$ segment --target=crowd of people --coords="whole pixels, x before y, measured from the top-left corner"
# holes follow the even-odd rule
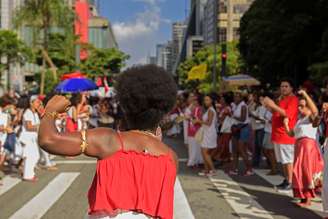
[[[253,169],[261,167],[268,168],[267,175],[275,175],[281,172],[284,177],[283,183],[276,185],[277,190],[283,192],[293,191],[294,197],[300,200],[297,205],[302,207],[311,205],[311,199],[322,192],[324,209],[328,212],[328,82],[322,91],[318,92],[308,87],[295,88],[292,81],[286,79],[281,81],[278,91],[255,90],[247,93],[241,91],[202,95],[197,92],[180,92],[173,110],[162,119],[160,125],[164,133],[169,137],[175,137],[183,133],[184,143],[188,149],[188,159],[187,166],[198,171],[198,176],[213,176],[217,174],[217,168],[222,168],[230,175],[242,175],[246,177],[254,174]],[[56,163],[52,161],[51,156],[38,145],[38,133],[41,119],[45,113],[45,106],[51,96],[24,95],[20,96],[13,92],[9,92],[0,99],[0,167],[6,172],[18,172],[24,181],[34,182],[38,180],[35,170],[40,167],[50,171],[57,170]],[[124,124],[126,118],[116,98],[103,98],[91,96],[87,93],[68,95],[71,105],[67,111],[56,115],[55,125],[58,132],[70,132],[81,131],[97,127],[107,127],[116,130],[125,130]],[[138,124],[141,128],[148,117],[138,112]],[[240,157],[245,165],[240,165]],[[161,136],[157,129],[156,136]]]
[[[200,176],[212,176],[216,174],[216,168],[223,168],[227,174],[249,176],[254,175],[253,168],[268,168],[267,175],[275,175],[281,172],[285,179],[275,188],[281,192],[293,192],[294,196],[301,201],[297,204],[302,207],[310,205],[313,198],[320,193],[326,194],[324,201],[325,210],[328,210],[327,200],[328,192],[328,163],[324,172],[324,157],[328,158],[328,82],[325,88],[319,91],[312,86],[302,86],[296,89],[290,79],[281,80],[280,87],[276,91],[260,89],[247,92],[243,91],[229,92],[219,94],[201,95],[196,92],[181,92],[174,110],[167,116],[165,122],[168,136],[174,137],[183,131],[184,143],[188,147],[189,155],[187,165],[191,168],[197,170]],[[239,158],[242,158],[244,165],[239,166]],[[325,177],[326,183],[322,183]]]
[[[40,120],[44,113],[44,106],[52,95],[47,96],[33,95],[20,95],[14,92],[9,92],[0,99],[0,164],[1,170],[5,173],[15,173],[21,175],[23,181],[36,182],[38,179],[35,172],[36,169],[43,169],[51,171],[57,170],[56,163],[52,160],[53,156],[41,149],[38,144],[38,132]],[[117,102],[114,98],[104,98],[91,96],[87,93],[73,94],[68,96],[72,104],[68,111],[59,115],[56,121],[56,127],[59,132],[71,132],[85,130],[89,128],[99,127],[118,128],[122,114]],[[1,184],[1,174],[0,176],[0,186]]]

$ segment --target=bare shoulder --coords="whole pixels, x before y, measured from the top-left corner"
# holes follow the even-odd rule
[[[110,128],[97,128],[93,129],[89,129],[87,132],[88,143],[99,150],[99,158],[102,158],[107,156],[115,152],[119,147],[117,143],[117,132],[114,130]]]

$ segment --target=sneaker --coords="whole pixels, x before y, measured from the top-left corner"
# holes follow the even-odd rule
[[[277,192],[283,193],[287,193],[292,192],[292,185],[289,183],[287,184],[283,187],[276,189],[279,191]]]
[[[287,180],[285,178],[282,183],[278,185],[274,186],[278,189],[283,188],[287,185],[289,184]]]
[[[254,174],[253,170],[247,170],[244,174],[244,176],[250,176],[254,175]]]
[[[214,170],[209,171],[206,175],[207,177],[211,177],[216,175],[216,171]]]
[[[199,174],[197,175],[201,176],[205,176],[209,173],[206,171],[202,171],[197,173]]]
[[[238,175],[238,171],[236,170],[229,170],[228,173],[228,175]]]

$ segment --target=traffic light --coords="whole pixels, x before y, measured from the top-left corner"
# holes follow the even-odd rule
[[[222,77],[225,76],[226,72],[226,68],[227,54],[227,46],[224,42],[222,45],[221,43],[221,59],[222,63],[221,68],[221,75]]]

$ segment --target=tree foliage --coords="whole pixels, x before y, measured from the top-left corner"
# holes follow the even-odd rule
[[[207,46],[198,51],[194,56],[187,59],[179,65],[178,70],[179,84],[182,88],[189,89],[199,89],[201,92],[206,93],[210,92],[213,89],[212,84],[213,78],[212,78],[214,55],[214,48],[213,44],[212,46]],[[227,43],[227,57],[226,72],[226,76],[237,74],[241,71],[242,63],[239,52],[236,46],[237,44],[236,42]],[[187,80],[188,76],[188,72],[195,66],[199,65],[201,64],[207,64],[208,68],[206,77],[203,81],[195,80],[191,81]],[[222,53],[220,44],[217,47],[217,60],[216,64],[217,80],[218,81],[216,90],[217,88],[218,90],[221,79],[220,73],[221,71],[221,57]]]
[[[100,49],[92,46],[89,46],[88,50],[87,48],[88,54],[88,58],[81,63],[81,71],[85,73],[89,76],[91,77],[104,76],[109,76],[114,73],[119,73],[121,69],[125,66],[125,62],[130,57],[121,51],[115,48]]]
[[[15,32],[7,30],[0,30],[0,57],[2,57],[6,59],[5,63],[0,62],[0,68],[1,74],[3,74],[3,70],[7,70],[8,74],[10,73],[10,65],[13,63],[23,63],[29,59],[32,55],[32,53],[30,49],[26,46],[24,42],[20,40]],[[9,90],[10,86],[10,80],[7,80],[7,87]]]
[[[328,1],[315,0],[307,1],[285,0],[278,1],[270,0],[255,0],[249,9],[241,19],[239,48],[242,56],[246,63],[248,73],[253,75],[266,82],[274,82],[285,76],[289,76],[299,83],[309,77],[309,70],[321,69],[321,65],[314,65],[312,64],[326,62],[328,59],[328,12]]]

